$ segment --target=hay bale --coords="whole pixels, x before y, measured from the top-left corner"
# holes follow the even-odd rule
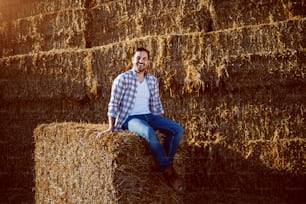
[[[145,36],[150,36],[172,34],[179,34],[197,32],[205,32],[209,30],[210,18],[206,7],[203,6],[201,2],[194,2],[190,3],[183,1],[173,1],[169,2],[159,1],[145,1],[141,2],[127,1],[114,1],[106,3],[98,2],[96,6],[88,10],[91,19],[90,24],[88,27],[88,38],[92,47],[97,46],[105,45],[116,42],[138,38]],[[108,20],[112,18],[112,22]]]
[[[21,54],[36,53],[40,51],[46,51],[54,49],[65,49],[86,48],[85,36],[86,24],[86,13],[83,9],[67,10],[59,12],[43,14],[20,19],[5,22],[0,25],[0,34],[4,39],[0,56],[9,56]]]
[[[50,52],[31,55],[19,55],[0,59],[0,70],[2,82],[0,85],[3,91],[1,94],[3,99],[7,100],[11,100],[15,98],[27,98],[28,100],[32,100],[40,98],[71,98],[81,100],[87,96],[87,90],[89,96],[92,91],[94,95],[96,85],[94,76],[92,78],[92,72],[90,54],[82,51],[70,52],[56,51],[54,52]]]
[[[234,28],[253,25],[260,24],[267,24],[285,20],[297,17],[305,17],[305,11],[306,5],[304,0],[297,1],[285,0],[287,1],[272,0],[254,1],[250,0],[246,1],[238,0],[233,1],[221,0],[211,0],[209,6],[210,12],[212,20],[212,26],[213,30],[222,30],[230,28]]]
[[[53,1],[47,0],[38,0],[40,1],[34,0],[2,0],[0,6],[0,10],[3,16],[2,16],[4,21],[8,21],[37,15],[42,14],[55,12],[63,10],[76,9],[82,8],[85,6],[84,1],[85,0],[51,0]]]
[[[53,123],[48,125],[40,125],[34,130],[35,146],[35,153],[34,153],[36,177],[35,182],[35,199],[37,203],[41,203],[50,202],[59,203],[63,202],[68,203],[149,203],[154,202],[159,203],[175,203],[180,202],[182,196],[175,193],[159,181],[159,174],[151,172],[155,166],[153,158],[146,149],[144,141],[137,136],[126,132],[110,134],[105,135],[99,139],[95,138],[97,132],[108,126],[106,125],[101,125],[70,123]]]
[[[250,140],[255,140],[259,139],[270,140],[304,138],[306,129],[303,120],[305,112],[304,105],[305,107],[305,88],[299,85],[291,86],[285,89],[268,89],[257,87],[253,89],[242,90],[232,93],[228,93],[220,91],[214,93],[208,92],[202,97],[196,97],[196,94],[190,96],[182,101],[179,97],[173,98],[164,105],[168,110],[175,106],[176,113],[171,113],[171,117],[175,117],[184,125],[189,142],[216,140],[218,137],[225,138],[228,143],[246,142]]]

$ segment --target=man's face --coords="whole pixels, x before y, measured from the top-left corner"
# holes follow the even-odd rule
[[[149,63],[148,54],[146,51],[137,51],[134,55],[132,59],[133,67],[136,72],[142,72],[146,71],[147,68]]]

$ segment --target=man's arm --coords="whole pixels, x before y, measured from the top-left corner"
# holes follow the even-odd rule
[[[109,132],[113,132],[115,127],[115,123],[116,119],[110,116],[108,117],[109,123],[109,128],[103,131],[99,132],[98,132],[96,137],[99,138],[104,134]]]
[[[110,101],[108,105],[108,116],[109,128],[103,131],[98,133],[96,137],[99,138],[105,133],[112,132],[113,132],[115,128],[116,118],[120,101],[121,100],[124,88],[123,87],[123,79],[120,74],[114,81],[112,85]]]
[[[113,117],[109,116],[108,118],[109,122],[109,128],[107,128],[111,131],[114,131],[115,125],[115,120],[117,120]]]
[[[162,105],[159,90],[159,85],[158,81],[156,77],[154,77],[152,83],[152,91],[151,106],[151,110],[153,114],[158,115],[162,115],[164,114],[164,110]]]

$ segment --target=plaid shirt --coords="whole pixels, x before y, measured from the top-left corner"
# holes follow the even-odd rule
[[[114,81],[112,85],[111,96],[110,101],[108,107],[108,116],[116,118],[115,127],[115,131],[119,131],[122,127],[122,126],[129,115],[132,109],[135,102],[136,95],[137,81],[137,73],[132,69],[117,76]],[[157,78],[151,74],[146,73],[145,76],[148,86],[150,94],[149,103],[149,108],[152,114],[160,115],[164,113],[160,98],[159,90],[159,86]]]

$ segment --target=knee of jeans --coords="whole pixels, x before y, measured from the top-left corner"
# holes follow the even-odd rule
[[[177,136],[181,138],[178,139],[182,139],[183,137],[184,132],[184,128],[180,125],[178,125],[177,130]]]
[[[157,137],[155,132],[152,128],[148,128],[146,131],[145,135],[146,135],[145,137],[147,141],[147,142],[152,143],[158,143]]]

